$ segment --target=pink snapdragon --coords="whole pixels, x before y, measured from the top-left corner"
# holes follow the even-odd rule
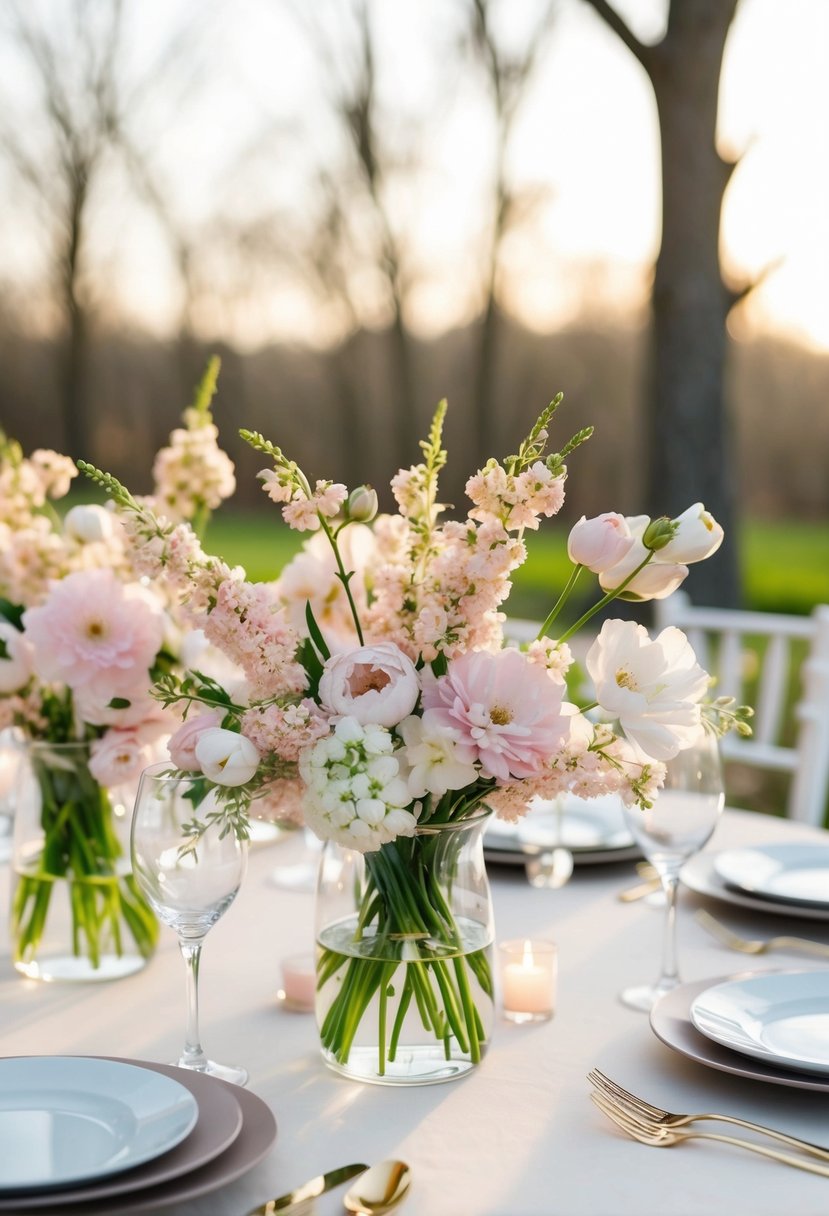
[[[468,652],[452,659],[446,674],[436,679],[424,681],[423,709],[436,711],[436,720],[457,733],[458,759],[479,760],[484,774],[505,783],[515,778],[526,778],[537,774],[555,751],[568,727],[561,711],[562,687],[550,680],[542,666],[531,663],[516,650],[507,649],[496,653]]]

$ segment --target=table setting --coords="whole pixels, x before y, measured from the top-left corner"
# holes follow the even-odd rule
[[[200,524],[233,486],[209,408],[219,367],[213,362],[156,466],[154,495],[140,498],[106,472],[78,462],[111,507],[40,526],[42,501],[70,483],[66,461],[55,453],[8,454],[17,530],[32,543],[54,525],[38,581],[0,563],[0,706],[20,759],[11,865],[0,874],[10,915],[0,978],[0,1124],[11,1147],[0,1170],[0,1211],[66,1212],[238,1216],[289,1210],[450,1212],[531,1216],[548,1211],[664,1213],[664,1195],[682,1194],[682,1213],[729,1211],[751,1177],[754,1212],[779,1211],[797,1169],[798,1211],[826,1209],[820,1098],[829,1085],[825,938],[829,836],[818,829],[726,808],[719,740],[728,730],[749,735],[751,710],[712,688],[684,633],[670,625],[654,638],[631,620],[605,619],[597,634],[585,628],[614,599],[665,596],[721,544],[724,532],[699,502],[677,517],[583,516],[569,534],[570,577],[533,641],[512,645],[498,610],[526,553],[523,536],[561,508],[568,460],[591,435],[585,427],[557,452],[545,451],[560,397],[541,413],[514,455],[472,474],[466,520],[439,520],[444,402],[437,408],[419,463],[391,480],[397,515],[380,515],[375,490],[310,480],[277,446],[254,431],[240,435],[267,463],[258,480],[287,525],[310,536],[273,584],[255,584],[202,547]],[[567,608],[581,576],[599,581],[591,608]],[[700,1131],[688,1111],[725,1111],[730,1129]],[[580,637],[588,684],[575,670],[569,641]],[[255,818],[295,828],[252,834]],[[668,1157],[645,1150],[707,1140]]]

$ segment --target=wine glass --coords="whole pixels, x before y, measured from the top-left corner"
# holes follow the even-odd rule
[[[156,764],[143,771],[137,793],[131,833],[131,852],[134,877],[161,921],[175,929],[187,970],[187,1011],[185,1045],[177,1065],[244,1085],[249,1077],[245,1068],[219,1064],[207,1058],[200,1042],[198,1018],[198,979],[201,951],[206,934],[231,905],[240,887],[245,870],[247,847],[231,830],[222,836],[222,826],[214,824],[195,840],[182,827],[194,818],[194,804],[188,797],[194,781],[170,772],[169,764]],[[203,820],[217,807],[214,792],[198,805],[198,816]]]
[[[636,806],[625,808],[625,817],[635,839],[659,876],[665,896],[666,910],[661,973],[655,984],[634,986],[623,990],[620,998],[625,1005],[644,1011],[650,1010],[659,998],[680,984],[677,961],[676,932],[676,902],[680,869],[686,860],[704,846],[713,832],[724,805],[724,787],[717,737],[706,730],[696,743],[668,761],[665,783],[655,798],[652,809],[643,810]]]

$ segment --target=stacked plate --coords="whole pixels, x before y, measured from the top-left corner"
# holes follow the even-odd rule
[[[719,900],[755,910],[817,920],[829,920],[829,846],[821,844],[773,844],[719,852],[703,852],[691,859],[682,869],[681,880],[690,889]]]
[[[525,817],[514,824],[492,818],[484,838],[484,850],[488,860],[504,864],[525,864],[528,858],[556,847],[562,847],[572,852],[575,865],[582,865],[629,860],[640,857],[641,853],[626,824],[621,800],[615,796],[584,800],[568,795],[561,802],[533,799]]]
[[[85,1214],[136,1213],[202,1196],[242,1175],[264,1157],[277,1134],[273,1113],[256,1095],[206,1075],[172,1066],[98,1057],[38,1056],[0,1059],[0,1212],[65,1213],[74,1206]]]
[[[684,984],[661,999],[650,1014],[653,1032],[668,1046],[691,1059],[722,1071],[769,1082],[829,1093],[829,971],[768,971]]]

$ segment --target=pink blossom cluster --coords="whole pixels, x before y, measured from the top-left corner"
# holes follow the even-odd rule
[[[327,719],[313,700],[306,698],[298,703],[281,706],[277,704],[255,706],[247,711],[241,719],[241,732],[254,743],[261,753],[272,752],[282,760],[296,762],[304,749],[312,745],[318,739],[328,734],[330,727]]]
[[[501,465],[491,459],[486,467],[468,480],[465,491],[474,504],[469,516],[482,522],[498,521],[506,530],[538,529],[540,516],[550,517],[559,511],[564,501],[564,473],[552,473],[543,461],[537,461],[517,474],[510,473]]]
[[[265,492],[272,501],[282,505],[283,520],[292,528],[299,531],[317,531],[320,527],[320,516],[331,519],[338,515],[348,496],[347,486],[323,480],[317,480],[313,492],[292,465],[286,464],[273,469],[263,469],[258,476]]]
[[[293,695],[306,690],[306,674],[296,657],[299,638],[289,623],[272,586],[265,584],[254,584],[230,577],[224,579],[216,589],[215,602],[206,618],[204,630],[207,639],[242,669],[249,683],[250,697],[255,700],[284,695]]]
[[[174,523],[193,520],[204,510],[213,510],[234,493],[236,486],[233,463],[218,444],[218,429],[202,411],[188,408],[184,415],[185,426],[173,430],[168,445],[157,452],[153,468],[154,490],[152,501],[165,516]]]

